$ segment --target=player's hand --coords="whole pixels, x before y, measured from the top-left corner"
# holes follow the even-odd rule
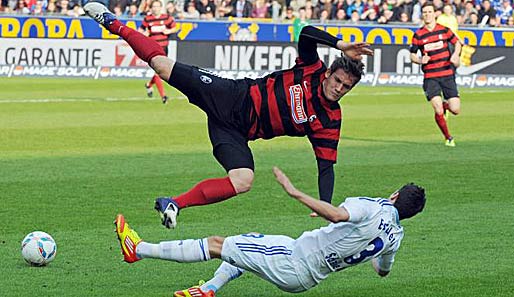
[[[277,181],[290,196],[295,197],[294,195],[299,191],[294,187],[294,186],[286,175],[277,167],[273,167],[273,172]]]
[[[425,55],[422,56],[421,60],[421,64],[427,64],[429,62],[430,58],[426,52]]]
[[[366,55],[371,56],[373,55],[373,51],[371,49],[369,44],[363,42],[359,42],[357,43],[342,43],[341,47],[341,51],[348,57],[351,59],[356,60],[360,60],[363,58],[362,55]]]
[[[460,65],[460,57],[457,55],[453,54],[450,59],[450,61],[455,67],[459,67]]]

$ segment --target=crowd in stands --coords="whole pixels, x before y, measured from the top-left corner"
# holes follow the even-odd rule
[[[341,22],[352,23],[371,23],[422,24],[421,6],[428,0],[170,0],[162,0],[167,13],[178,19],[201,19],[206,20],[221,19],[229,17],[269,19],[276,21],[296,22],[304,25],[310,23],[317,24]],[[437,9],[437,14],[441,21],[455,27],[462,25],[492,27],[514,26],[513,11],[513,0],[432,0]],[[89,0],[1,0],[0,12],[12,14],[37,15],[60,15],[77,17],[84,14],[82,7]],[[152,0],[94,0],[104,4],[119,17],[126,18],[141,18],[149,12]]]

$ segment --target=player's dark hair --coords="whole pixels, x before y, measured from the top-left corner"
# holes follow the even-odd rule
[[[364,73],[364,64],[360,61],[351,59],[345,56],[340,56],[342,57],[339,57],[331,64],[330,69],[330,73],[334,73],[337,69],[342,69],[347,73],[351,75],[356,78],[354,85],[358,83]]]
[[[427,2],[424,4],[423,4],[421,9],[423,10],[425,7],[429,7],[429,6],[433,8],[435,12],[436,8],[433,2],[429,1]]]
[[[426,201],[424,189],[412,183],[410,183],[403,186],[398,192],[398,199],[394,202],[394,206],[397,210],[399,215],[400,220],[412,217],[423,210]]]

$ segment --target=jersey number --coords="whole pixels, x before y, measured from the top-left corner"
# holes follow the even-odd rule
[[[359,263],[363,261],[367,258],[375,255],[382,250],[384,244],[381,238],[377,237],[377,238],[373,239],[364,250],[351,256],[344,258],[344,262],[350,265],[354,265]]]

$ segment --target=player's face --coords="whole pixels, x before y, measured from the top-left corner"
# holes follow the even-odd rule
[[[325,74],[327,78],[323,82],[323,92],[326,98],[331,101],[337,101],[347,93],[352,88],[355,83],[355,78],[340,68],[335,71],[335,72],[331,73],[329,69]]]
[[[155,15],[160,15],[162,7],[160,3],[158,2],[154,2],[151,7],[152,14]]]
[[[435,20],[435,12],[433,7],[432,6],[428,6],[424,8],[423,8],[422,12],[423,18],[425,24],[430,24],[434,22]]]

